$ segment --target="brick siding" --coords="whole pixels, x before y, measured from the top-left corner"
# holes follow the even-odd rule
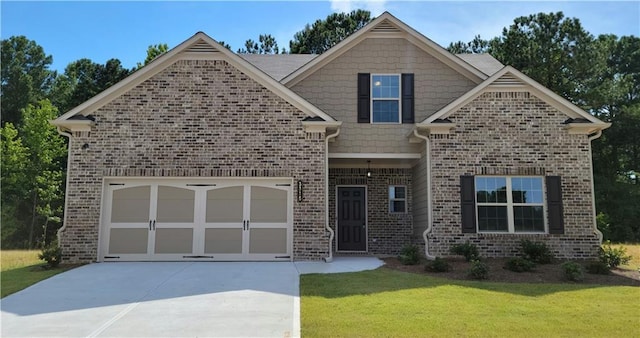
[[[305,133],[300,122],[306,115],[226,62],[219,60],[181,60],[135,87],[95,112],[96,124],[91,132],[76,132],[71,140],[65,229],[60,236],[65,262],[86,262],[95,261],[97,257],[103,177],[288,177],[305,182],[305,200],[299,203],[294,197],[293,252],[295,260],[317,260],[328,255],[328,239],[324,226],[324,166],[325,152],[324,133]]]
[[[591,185],[590,143],[586,135],[570,135],[561,124],[569,117],[528,92],[486,92],[448,117],[457,125],[450,135],[430,135],[431,140],[434,226],[430,238],[430,252],[436,255],[448,255],[449,248],[454,244],[469,241],[478,245],[483,255],[493,257],[514,256],[522,238],[545,242],[558,258],[592,258],[596,257],[599,240],[593,229],[593,215]],[[532,175],[562,176],[562,185],[565,231],[563,235],[538,234],[528,235],[504,234],[462,234],[460,211],[460,175]]]

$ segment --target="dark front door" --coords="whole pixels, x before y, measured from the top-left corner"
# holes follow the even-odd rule
[[[338,187],[338,204],[337,208],[338,226],[338,245],[337,247],[339,251],[366,251],[366,196],[364,187]]]

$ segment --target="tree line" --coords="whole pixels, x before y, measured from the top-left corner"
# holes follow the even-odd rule
[[[596,37],[586,32],[577,18],[566,18],[559,12],[515,18],[513,25],[504,28],[501,36],[486,40],[478,36],[471,42],[452,42],[447,49],[455,53],[489,53],[505,65],[511,65],[602,120],[614,123],[593,145],[593,155],[598,223],[606,238],[615,241],[640,241],[640,187],[637,183],[640,169],[640,38],[632,36],[601,35]],[[85,58],[69,63],[62,74],[50,69],[53,59],[40,45],[24,36],[13,36],[1,42],[1,161],[1,244],[3,248],[32,248],[45,245],[54,240],[56,231],[62,226],[66,167],[67,163],[66,142],[48,122],[118,82],[168,50],[168,45],[162,43],[149,46],[144,60],[131,69],[125,68],[118,59],[110,59],[102,65]],[[365,25],[373,19],[368,11],[359,10],[349,13],[335,13],[306,26],[294,35],[287,50],[279,47],[275,38],[269,34],[261,34],[256,42],[249,38],[237,53],[277,54],[282,53],[322,53]],[[224,47],[232,49],[226,42],[219,41]]]

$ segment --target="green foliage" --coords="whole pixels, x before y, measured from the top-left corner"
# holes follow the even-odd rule
[[[565,278],[570,281],[579,282],[583,280],[584,278],[584,274],[583,267],[579,264],[578,263],[569,261],[570,262],[566,262],[561,265]]]
[[[608,266],[604,262],[600,261],[593,261],[588,264],[586,268],[587,272],[591,273],[592,274],[597,274],[606,275],[610,273],[610,270]]]
[[[612,247],[610,242],[606,241],[601,247],[599,251],[599,258],[602,263],[609,269],[619,267],[617,266],[628,264],[631,260],[633,256],[627,255],[625,247]]]
[[[468,272],[468,276],[473,279],[481,280],[486,279],[488,278],[489,270],[489,268],[487,264],[478,259],[475,259],[471,261],[471,265],[469,270]]]
[[[398,258],[399,258],[400,262],[405,265],[414,265],[418,263],[420,259],[419,252],[419,248],[415,245],[405,245],[402,249],[400,254]]]
[[[295,33],[293,40],[290,41],[290,53],[295,54],[321,54],[343,40],[347,37],[363,27],[373,19],[370,12],[365,10],[356,10],[349,13],[332,13],[323,20],[317,20],[311,25],[307,24],[303,30]]]
[[[521,246],[520,251],[523,258],[532,262],[540,264],[547,264],[552,262],[553,255],[548,247],[545,243],[541,242],[535,242],[525,239],[521,241]]]
[[[515,272],[525,272],[532,271],[535,267],[535,263],[526,259],[519,257],[513,257],[508,260],[505,264],[504,268]]]
[[[42,252],[38,256],[39,260],[43,260],[47,263],[47,267],[51,268],[55,268],[60,264],[62,256],[62,251],[58,244],[54,242],[50,245],[42,249]]]
[[[52,56],[46,55],[43,48],[34,41],[28,39],[24,36],[13,36],[8,39],[2,40],[0,49],[1,87],[1,98],[2,126],[7,122],[12,122],[17,128],[22,122],[21,111],[29,104],[33,104],[44,98],[56,73],[51,71],[49,67],[52,63]]]
[[[168,45],[165,43],[159,43],[161,44],[149,45],[147,51],[147,55],[143,63],[138,62],[137,64],[137,68],[139,69],[148,64],[156,58],[161,55],[167,52],[169,49]]]
[[[452,254],[464,256],[467,262],[479,259],[480,257],[478,249],[476,245],[471,243],[468,241],[463,244],[457,244],[452,246],[450,250]]]
[[[278,54],[280,53],[277,42],[274,37],[270,34],[261,34],[259,37],[259,43],[251,39],[246,40],[244,48],[238,49],[237,53],[242,54]],[[283,47],[282,53],[286,52]]]
[[[429,262],[425,265],[425,269],[426,271],[437,272],[446,272],[451,270],[451,265],[444,259],[436,256],[435,260]]]

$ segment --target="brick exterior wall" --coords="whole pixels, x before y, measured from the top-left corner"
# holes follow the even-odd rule
[[[590,143],[586,135],[570,135],[563,127],[562,122],[566,120],[567,116],[528,92],[486,92],[448,117],[457,125],[450,135],[430,135],[431,140],[434,226],[430,238],[430,253],[437,255],[448,255],[451,245],[469,240],[478,245],[482,255],[493,257],[514,256],[522,238],[545,242],[558,258],[592,258],[596,257],[599,240],[593,229],[593,215],[591,185]],[[462,234],[460,210],[460,175],[493,175],[521,175],[562,176],[562,185],[565,231],[563,235],[538,234],[530,235],[500,234]]]
[[[330,145],[330,152],[397,153],[420,153],[422,149],[421,145],[408,143],[406,136],[414,128],[413,124],[373,124],[357,123],[357,73],[397,74],[404,73],[414,73],[415,107],[415,121],[420,122],[477,85],[476,84],[405,39],[400,38],[394,39],[376,38],[364,40],[299,83],[295,84],[291,89],[336,119],[343,122],[340,135]]]
[[[183,60],[176,63],[117,98],[94,113],[96,124],[92,131],[75,133],[71,141],[65,230],[61,233],[61,245],[66,262],[87,262],[96,260],[97,252],[104,177],[288,177],[305,182],[305,200],[299,203],[294,197],[293,252],[295,260],[318,260],[328,255],[328,237],[324,228],[325,146],[323,133],[305,133],[300,122],[306,115],[226,62],[218,60]]]
[[[329,221],[334,231],[337,224],[336,219],[336,186],[351,185],[366,186],[367,196],[367,218],[368,252],[373,254],[390,255],[397,255],[403,246],[411,243],[411,238],[413,229],[412,198],[412,169],[382,168],[371,169],[372,175],[369,179],[366,175],[367,169],[357,168],[352,169],[338,168],[330,168],[329,173]],[[389,213],[389,203],[388,190],[390,185],[404,185],[407,189],[407,213]],[[333,247],[337,249],[337,241]]]

